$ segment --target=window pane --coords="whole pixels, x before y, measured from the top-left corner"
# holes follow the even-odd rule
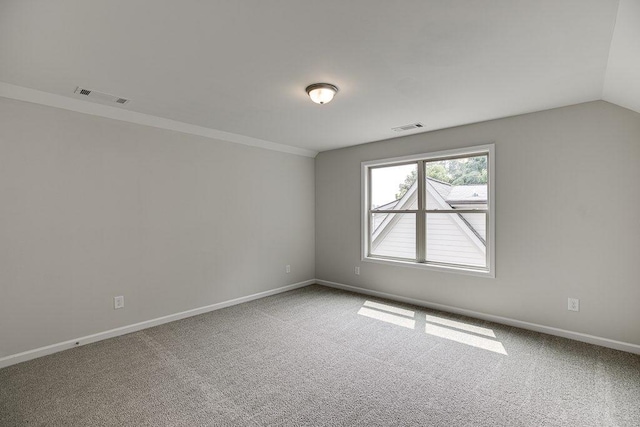
[[[417,185],[416,181],[417,173],[417,163],[376,168],[371,169],[371,208],[383,210],[404,210],[417,209]]]
[[[416,215],[413,213],[404,214],[396,213],[390,213],[388,214],[372,214],[371,229],[371,254],[373,255],[412,259],[416,259]]]
[[[486,267],[486,213],[465,214],[435,213],[426,213],[426,258],[427,262],[433,262],[480,267]]]
[[[373,213],[372,216],[372,220],[371,224],[372,230],[375,233],[378,228],[384,221],[388,216],[390,214],[384,213]]]
[[[426,194],[426,206],[428,210],[475,209],[487,209],[487,155],[472,156],[472,157],[425,162]]]

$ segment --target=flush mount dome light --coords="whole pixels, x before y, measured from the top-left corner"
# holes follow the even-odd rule
[[[318,83],[310,85],[306,88],[307,95],[308,94],[312,101],[318,104],[324,104],[330,102],[338,91],[338,88],[334,85],[326,83]]]

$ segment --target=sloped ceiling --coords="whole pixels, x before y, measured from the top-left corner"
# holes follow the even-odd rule
[[[612,39],[603,91],[603,99],[640,113],[640,0],[621,0],[618,8],[617,19]]]
[[[637,0],[542,0],[467,0],[341,1],[281,0],[270,2],[259,0],[226,1],[116,0],[89,1],[75,0],[4,0],[0,7],[0,95],[125,120],[306,155],[326,150],[409,134],[392,132],[393,127],[420,121],[426,131],[601,99],[640,111],[638,32],[640,26]],[[335,84],[341,89],[333,103],[322,106],[312,104],[303,90],[308,84],[325,81]],[[126,106],[95,105],[73,94],[77,85],[131,99]]]

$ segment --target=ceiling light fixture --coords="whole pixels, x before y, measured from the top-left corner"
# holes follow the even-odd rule
[[[325,104],[331,101],[335,95],[338,91],[338,88],[334,85],[326,83],[318,83],[310,85],[306,88],[307,95],[308,94],[312,101],[318,104]]]

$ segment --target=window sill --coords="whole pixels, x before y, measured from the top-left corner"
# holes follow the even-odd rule
[[[448,272],[487,278],[495,278],[495,272],[482,269],[478,269],[431,264],[419,263],[408,261],[393,260],[373,257],[364,257],[361,261],[366,262],[387,265],[414,268],[442,272]]]

